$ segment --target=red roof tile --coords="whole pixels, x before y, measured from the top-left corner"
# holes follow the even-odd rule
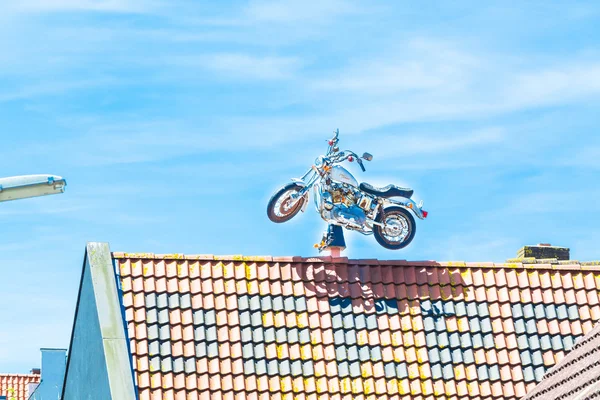
[[[0,374],[0,396],[5,396],[9,399],[22,400],[27,400],[30,394],[28,386],[30,384],[38,384],[40,381],[40,375],[36,374]]]
[[[387,394],[390,398],[432,399],[441,396],[459,399],[478,399],[490,396],[512,399],[521,398],[539,382],[545,372],[564,357],[578,339],[591,330],[600,315],[597,281],[599,266],[536,264],[447,263],[337,259],[227,256],[223,257],[113,253],[120,272],[122,298],[140,399],[265,398],[379,398]]]

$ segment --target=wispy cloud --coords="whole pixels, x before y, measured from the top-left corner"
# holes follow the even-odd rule
[[[294,0],[287,1],[259,0],[255,0],[250,3],[244,11],[245,16],[262,23],[290,23],[299,22],[312,24],[329,20],[340,15],[353,14],[363,11],[356,4],[348,1],[340,0],[336,0],[324,2],[311,0],[312,1]]]
[[[35,85],[26,85],[20,86],[12,90],[6,90],[0,94],[0,102],[6,102],[18,100],[35,99],[39,99],[43,97],[61,95],[78,91],[91,89],[101,87],[113,86],[120,82],[116,79],[107,77],[98,79],[82,80],[58,81],[34,84]]]
[[[279,80],[292,78],[302,64],[300,59],[296,57],[274,56],[262,56],[240,53],[215,53],[210,54],[186,57],[178,56],[173,58],[168,62],[181,66],[207,70],[230,79],[240,79],[248,81],[257,80]]]
[[[349,66],[341,66],[340,70],[332,72],[329,76],[316,80],[311,87],[316,90],[325,90],[333,92],[354,92],[363,96],[367,95],[374,96],[391,95],[403,93],[410,94],[420,90],[441,90],[445,92],[454,91],[463,86],[470,79],[469,72],[476,68],[480,62],[477,56],[462,50],[452,44],[442,40],[434,40],[423,38],[416,38],[396,44],[391,48],[384,49],[385,53],[374,59],[361,60]]]
[[[144,13],[157,8],[162,2],[155,0],[21,0],[12,4],[7,8],[17,12],[39,13],[44,12],[100,12],[123,13]]]

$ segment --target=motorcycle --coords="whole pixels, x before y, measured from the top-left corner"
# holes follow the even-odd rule
[[[339,164],[345,161],[358,163],[363,172],[366,171],[363,161],[371,161],[374,157],[366,152],[361,157],[349,150],[340,151],[338,146],[340,130],[336,130],[332,139],[328,141],[327,153],[316,158],[313,166],[300,178],[293,179],[272,196],[267,207],[267,215],[272,222],[282,223],[290,220],[301,211],[305,212],[309,199],[309,194],[312,187],[316,209],[321,218],[331,225],[336,225],[366,235],[373,234],[377,242],[386,249],[397,250],[405,247],[413,241],[416,231],[415,219],[413,215],[422,220],[428,217],[428,212],[422,209],[423,201],[417,204],[412,200],[413,190],[392,185],[379,188],[366,183],[359,183],[350,172]],[[320,250],[326,246],[322,241]]]

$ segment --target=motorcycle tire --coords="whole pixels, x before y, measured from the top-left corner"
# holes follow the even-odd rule
[[[392,250],[398,250],[403,248],[410,244],[414,238],[416,231],[415,219],[409,211],[401,207],[391,206],[393,207],[388,207],[381,211],[376,218],[376,222],[383,223],[390,217],[396,216],[398,218],[405,221],[408,231],[405,237],[399,241],[390,240],[386,238],[385,229],[379,226],[374,226],[373,231],[376,241],[384,248]]]
[[[281,223],[288,221],[294,217],[302,208],[306,199],[303,197],[292,207],[288,210],[286,210],[281,215],[277,215],[276,211],[277,204],[281,197],[290,192],[299,192],[302,188],[302,186],[296,183],[289,183],[283,187],[272,196],[267,207],[267,213],[268,217],[272,222]],[[283,203],[279,207],[281,212],[283,209]]]

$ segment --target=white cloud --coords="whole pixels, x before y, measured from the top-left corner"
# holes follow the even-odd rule
[[[360,11],[358,7],[347,1],[342,0],[318,1],[295,0],[275,1],[272,0],[268,1],[261,0],[257,1],[252,1],[245,10],[245,15],[254,20],[261,23],[286,23],[301,22],[311,24],[317,22],[322,22],[341,15],[356,13]]]
[[[35,98],[39,99],[41,97],[59,95],[75,91],[107,86],[118,84],[119,80],[111,78],[100,78],[98,79],[45,82],[31,85],[23,85],[11,91],[5,89],[3,93],[0,93],[0,102],[5,102]]]
[[[466,149],[471,149],[479,147],[487,147],[501,143],[505,139],[505,135],[502,129],[496,128],[489,128],[472,132],[439,134],[434,135],[428,134],[404,134],[400,133],[395,135],[385,134],[377,134],[377,140],[373,142],[371,134],[366,134],[363,143],[368,144],[377,154],[378,159],[400,158],[404,156],[427,155],[454,152]]]
[[[230,78],[239,78],[249,80],[279,80],[292,78],[301,65],[300,60],[296,57],[264,56],[256,56],[248,54],[236,53],[218,53],[189,58],[185,57],[173,60],[177,63],[189,66],[196,66],[200,68],[207,69]]]
[[[81,12],[85,11],[96,12],[133,13],[144,13],[154,9],[160,5],[160,2],[155,0],[19,0],[18,2],[14,2],[10,8],[17,12],[32,13],[55,12],[65,12],[76,11]]]
[[[470,77],[469,72],[474,70],[481,62],[473,55],[455,48],[452,44],[420,38],[416,38],[397,45],[392,48],[387,48],[383,57],[359,62],[349,66],[342,66],[341,70],[333,72],[329,76],[316,80],[311,87],[316,90],[325,90],[333,92],[353,92],[365,96],[381,96],[405,93],[410,94],[420,90],[441,90],[445,93],[459,89],[469,81]]]
[[[564,104],[592,95],[600,95],[600,61],[581,61],[576,63],[550,65],[537,70],[518,73],[508,82],[505,94],[505,104],[507,108],[515,108],[537,106],[551,104]]]

